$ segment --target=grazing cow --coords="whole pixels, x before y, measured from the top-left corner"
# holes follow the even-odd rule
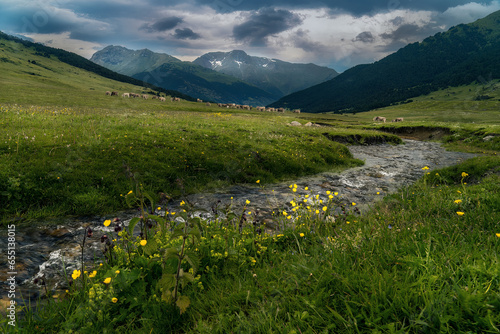
[[[158,96],[154,95],[153,94],[152,99],[158,99]]]
[[[112,93],[111,91],[111,96],[118,96],[119,95],[118,92],[114,91]]]
[[[285,109],[283,108],[279,108],[278,107],[277,112],[281,112],[284,113],[285,111]]]
[[[123,92],[122,97],[128,97],[129,99],[130,95],[129,93],[124,93]]]
[[[166,98],[164,97],[159,97],[159,100],[163,102],[167,101],[166,100]]]
[[[146,94],[143,94],[142,97],[143,99],[147,99],[150,97]]]
[[[380,121],[385,123],[386,122],[386,118],[385,117],[377,116],[373,118],[373,121]]]
[[[211,106],[211,103],[208,102],[204,105],[208,106]]]
[[[197,101],[197,102],[202,103],[204,101],[198,98]]]
[[[111,96],[111,91],[106,91],[106,93],[104,94]]]
[[[393,119],[392,122],[403,122],[404,119],[402,118],[395,118],[397,119]]]
[[[268,108],[267,111],[270,112],[274,112],[277,110],[274,108]]]
[[[296,109],[292,111],[295,113],[299,113],[302,111],[300,109]]]
[[[255,108],[259,111],[265,111],[266,108],[264,107],[257,107]]]

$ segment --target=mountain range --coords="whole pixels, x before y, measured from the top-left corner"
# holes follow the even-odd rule
[[[251,56],[241,50],[234,50],[230,52],[213,52],[205,54],[193,61],[193,63],[239,79],[257,86],[274,95],[281,96],[287,95],[292,93],[331,79],[339,74],[334,70],[326,67],[318,66],[314,64],[301,64],[291,63],[275,59]]]
[[[500,10],[471,24],[463,24],[450,28],[447,32],[439,33],[420,42],[410,44],[396,52],[372,64],[359,65],[347,70],[331,80],[284,97],[269,106],[274,107],[298,108],[307,112],[355,112],[366,111],[386,106],[450,86],[466,85],[475,81],[500,78]]]
[[[249,56],[244,51],[220,52],[204,54],[193,62],[186,62],[165,54],[153,52],[147,49],[137,50],[132,50],[119,46],[110,45],[92,55],[91,61],[117,72],[168,89],[172,89],[204,100],[216,102],[245,104],[254,105],[266,105],[286,95],[322,82],[335,77],[338,73],[331,69],[311,64],[295,64],[273,59]]]

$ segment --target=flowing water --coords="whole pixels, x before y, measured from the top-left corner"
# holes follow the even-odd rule
[[[350,146],[349,148],[354,157],[365,161],[364,166],[349,169],[340,173],[324,173],[287,182],[265,186],[257,185],[240,185],[210,193],[202,193],[187,196],[186,201],[192,204],[197,210],[196,214],[209,219],[212,215],[214,205],[222,206],[231,204],[236,213],[244,207],[246,200],[251,201],[246,210],[254,212],[258,210],[260,219],[273,229],[272,211],[285,207],[294,196],[308,194],[320,194],[321,198],[326,200],[326,191],[338,192],[339,196],[348,203],[355,202],[361,211],[366,210],[376,201],[386,195],[414,182],[424,174],[423,167],[428,166],[430,170],[453,165],[475,156],[471,154],[445,151],[439,143],[405,140],[405,144],[396,146],[387,144],[367,146]],[[8,306],[9,278],[14,276],[16,282],[15,291],[18,304],[27,299],[35,299],[48,291],[49,295],[56,295],[67,289],[68,283],[66,277],[71,276],[73,269],[80,269],[82,258],[81,246],[86,228],[91,227],[94,232],[92,238],[86,239],[83,262],[94,263],[101,261],[103,246],[99,239],[102,234],[111,232],[113,227],[103,227],[104,220],[118,217],[125,225],[137,215],[137,211],[126,211],[103,217],[90,217],[83,219],[62,219],[28,224],[22,223],[10,223],[15,226],[15,238],[16,266],[15,271],[9,270],[7,265],[8,231],[5,225],[0,232],[0,310],[5,310],[4,306]],[[293,183],[297,185],[297,193],[292,193],[289,186]],[[178,210],[178,206],[172,205],[167,209]],[[40,282],[45,282],[46,286],[40,286]],[[37,277],[39,283],[35,284]]]

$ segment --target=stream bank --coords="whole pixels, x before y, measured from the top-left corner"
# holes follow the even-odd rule
[[[367,146],[348,146],[354,157],[365,162],[364,166],[349,169],[340,173],[325,173],[271,185],[239,185],[213,192],[190,195],[185,199],[196,208],[196,214],[209,219],[212,215],[212,208],[215,203],[222,205],[231,203],[235,212],[244,208],[246,200],[251,201],[247,209],[253,211],[258,209],[263,220],[273,229],[272,211],[283,208],[296,196],[308,194],[320,194],[321,198],[326,200],[326,190],[336,192],[348,203],[355,202],[361,211],[368,210],[371,205],[385,195],[395,192],[400,188],[412,184],[424,174],[423,167],[428,166],[430,170],[455,165],[476,155],[471,154],[446,151],[439,143],[405,140],[403,145],[384,144]],[[102,221],[117,217],[126,225],[138,212],[133,210],[103,217],[90,217],[83,219],[63,219],[16,227],[16,299],[20,304],[23,299],[36,299],[45,289],[35,284],[35,280],[43,277],[48,287],[62,294],[68,283],[66,277],[75,269],[79,269],[81,262],[81,244],[85,229],[91,225],[95,236],[87,240],[84,261],[92,262],[102,257],[102,245],[98,239],[101,234],[112,232],[112,227],[105,228]],[[0,309],[4,310],[9,300],[7,296],[9,275],[5,267],[0,273]],[[7,263],[7,228],[0,232],[0,263]],[[292,194],[289,184],[297,184],[297,192]],[[179,210],[177,200],[176,205],[168,206],[169,210]]]

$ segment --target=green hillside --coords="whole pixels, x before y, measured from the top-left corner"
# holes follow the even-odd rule
[[[330,81],[287,96],[272,104],[273,107],[299,108],[308,112],[354,112],[365,111],[386,106],[450,86],[457,86],[471,83],[477,80],[500,78],[500,10],[483,19],[467,25],[463,24],[453,27],[444,33],[439,33],[420,42],[411,44],[377,62],[367,65],[360,65],[346,71]]]
[[[172,90],[166,90],[136,79],[109,70],[73,53],[22,40],[0,32],[0,67],[2,74],[0,78],[0,102],[9,102],[39,104],[44,105],[65,105],[69,95],[71,96],[72,105],[91,106],[104,106],[109,102],[109,98],[104,95],[104,91],[111,91],[143,93],[152,93],[180,97],[187,100],[195,100],[191,97]],[[126,106],[125,100],[120,103]]]

